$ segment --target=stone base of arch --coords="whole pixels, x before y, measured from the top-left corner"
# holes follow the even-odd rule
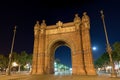
[[[78,69],[77,72],[74,73],[73,71],[72,75],[86,75],[86,74],[85,70]]]
[[[85,74],[90,75],[97,75],[96,72],[94,68],[93,68],[86,69],[87,73]]]

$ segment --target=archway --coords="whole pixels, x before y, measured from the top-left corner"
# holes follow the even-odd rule
[[[51,43],[49,47],[50,47],[49,50],[48,54],[49,52],[50,54],[49,53],[50,57],[48,58],[51,58],[47,61],[50,61],[48,63],[50,64],[46,64],[50,67],[46,69],[49,69],[45,71],[50,71],[47,73],[54,73],[54,61],[55,57],[54,59],[55,55],[55,50],[59,47],[64,45],[65,46],[69,46],[67,47],[71,48],[69,44],[69,43],[64,40],[60,39],[58,39],[52,42]]]
[[[71,75],[72,74],[72,70],[71,57],[71,50],[68,46],[62,45],[60,46],[57,48],[56,48],[54,56],[54,75]]]
[[[65,50],[60,50],[60,46],[62,49],[65,49],[66,48],[66,49],[69,49],[69,57],[71,53],[70,46],[66,42],[63,41],[58,41],[54,43],[53,45],[51,46],[51,48],[50,48],[50,55],[52,55],[50,56],[50,62],[51,63],[50,66],[51,66],[50,72],[52,73],[52,71],[51,70],[53,70],[53,72],[55,74],[55,66],[54,63],[55,63],[55,54],[59,54],[59,57],[60,57],[61,54],[61,59],[59,58],[60,60],[64,60],[64,61],[62,61],[62,63],[58,63],[58,65],[57,65],[58,67],[56,67],[57,68],[59,67],[59,71],[58,72],[62,72],[63,71],[63,68],[65,65],[62,64],[66,61],[64,58],[65,58],[65,55],[68,54],[68,53],[65,53]],[[71,63],[71,61],[69,61],[69,63]],[[58,56],[57,56],[57,59],[58,59]],[[71,60],[71,57],[70,57],[70,60]],[[60,67],[61,67],[61,70]],[[60,51],[58,52],[58,51]],[[61,52],[61,51],[63,51]],[[66,67],[67,68],[67,66]],[[64,57],[63,56],[64,56]],[[57,63],[57,62],[56,63]],[[68,62],[67,62],[68,63]],[[62,67],[61,66],[62,66]]]
[[[60,21],[57,22],[56,25],[47,26],[44,20],[43,21],[40,25],[38,21],[36,22],[34,29],[34,44],[33,55],[32,70],[32,74],[50,74],[54,73],[54,65],[53,67],[54,61],[54,55],[55,49],[61,45],[65,45],[69,47],[71,49],[72,69],[72,74],[83,75],[96,75],[95,69],[94,68],[92,54],[90,38],[90,34],[89,29],[90,31],[90,25],[89,18],[86,14],[86,11],[85,14],[84,12],[81,20],[77,13],[74,18],[73,22],[64,23]]]

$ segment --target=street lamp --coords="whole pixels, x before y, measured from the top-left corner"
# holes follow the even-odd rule
[[[11,47],[11,51],[9,55],[9,60],[8,67],[6,71],[6,75],[10,75],[11,73],[11,60],[13,51],[14,43],[15,36],[16,32],[16,25],[14,28],[14,33],[12,43]]]
[[[105,35],[106,39],[106,44],[107,42],[106,46],[107,44],[106,51],[108,52],[110,61],[110,64],[112,68],[111,77],[117,77],[117,75],[115,71],[115,68],[114,63],[112,59],[112,49],[109,43],[107,34],[105,22],[104,17],[103,11],[102,10],[100,11],[103,24],[104,28]]]
[[[18,66],[19,65],[15,62],[13,62],[12,65],[14,67]]]

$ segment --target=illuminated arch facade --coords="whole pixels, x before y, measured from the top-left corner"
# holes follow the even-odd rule
[[[94,68],[92,54],[91,44],[90,37],[90,20],[86,12],[84,12],[82,18],[79,17],[78,14],[75,14],[75,18],[74,18],[73,22],[64,23],[60,21],[59,21],[54,25],[47,26],[44,19],[43,22],[40,24],[37,20],[37,22],[34,27],[34,40],[33,55],[32,70],[31,74],[50,74],[54,73],[54,56],[56,48],[62,45],[64,45],[68,46],[71,50],[72,70],[72,74],[83,75],[96,75],[96,72]]]

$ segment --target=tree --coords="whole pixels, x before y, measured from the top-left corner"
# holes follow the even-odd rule
[[[29,66],[29,70],[31,70],[32,60],[32,54],[28,54],[26,62]]]
[[[21,51],[23,52],[19,53],[14,52],[13,55],[12,61],[14,61],[18,63],[18,72],[22,71],[21,70],[21,66],[23,66],[29,61],[31,61],[31,57],[27,55],[29,54],[26,53],[26,51]]]
[[[16,62],[18,64],[18,68],[19,66],[20,54],[15,52],[13,52],[12,55],[12,62]]]
[[[26,62],[32,64],[32,54],[28,54],[27,58],[25,59],[27,59]]]
[[[0,55],[0,68],[3,69],[7,68],[8,62],[8,58],[5,56],[1,54]]]
[[[109,64],[109,57],[108,53],[103,53],[95,62],[95,66],[96,68],[101,67],[103,67]]]
[[[27,58],[28,54],[24,51],[23,50],[20,54],[18,65],[19,64],[18,72],[19,71],[20,73],[20,67],[26,64],[27,60]]]
[[[113,55],[113,60],[116,61],[120,61],[120,42],[115,42],[113,45],[113,50],[114,48],[113,52],[112,57]]]
[[[116,42],[112,45],[113,47],[112,56],[113,62],[119,62],[120,60],[120,42]],[[101,67],[107,65],[109,65],[109,57],[108,53],[104,53],[103,55],[98,58],[95,62],[95,67]]]

